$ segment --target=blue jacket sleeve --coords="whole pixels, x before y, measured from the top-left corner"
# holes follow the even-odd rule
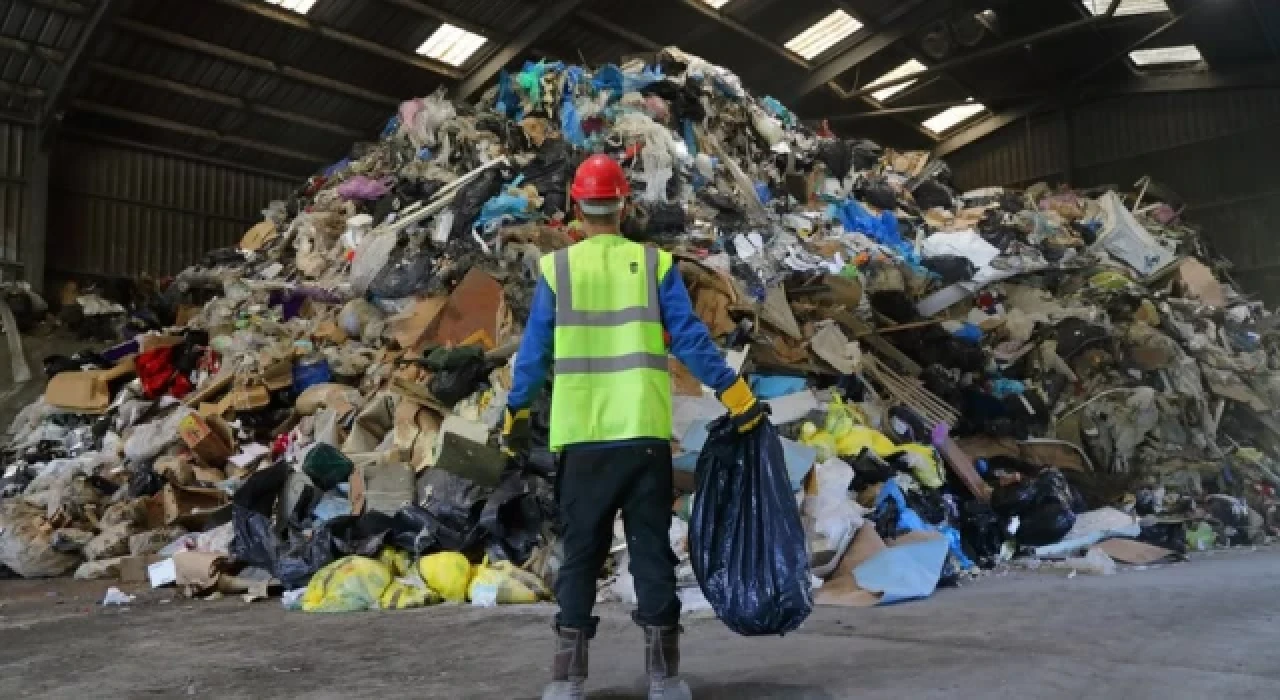
[[[527,408],[542,389],[553,357],[555,313],[554,293],[544,279],[540,278],[535,289],[530,313],[518,352],[513,373],[513,385],[508,398],[508,406],[513,410]]]
[[[671,338],[671,351],[690,371],[701,382],[719,393],[729,388],[737,379],[736,373],[727,365],[704,323],[696,315],[686,287],[677,268],[673,265],[659,286],[659,296],[663,323]]]

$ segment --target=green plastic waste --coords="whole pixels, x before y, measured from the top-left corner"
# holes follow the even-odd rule
[[[321,442],[309,451],[303,461],[303,471],[319,489],[327,491],[349,480],[354,466],[352,461],[336,448]]]
[[[1210,525],[1203,522],[1193,529],[1188,529],[1186,535],[1189,548],[1196,551],[1206,551],[1212,548],[1216,541],[1216,534]]]

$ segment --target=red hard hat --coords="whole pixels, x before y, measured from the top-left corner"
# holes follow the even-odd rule
[[[623,170],[619,163],[606,155],[598,154],[588,158],[577,170],[570,193],[574,200],[580,202],[595,200],[614,200],[623,199],[631,195],[631,187]]]

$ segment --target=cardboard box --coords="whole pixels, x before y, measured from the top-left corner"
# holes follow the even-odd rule
[[[119,580],[123,583],[142,583],[150,581],[149,572],[150,567],[162,559],[157,555],[144,555],[142,556],[130,556],[120,558]]]
[[[207,484],[216,484],[226,480],[227,476],[223,469],[212,467],[207,467],[196,465],[192,467],[194,479],[197,482]]]
[[[185,417],[179,424],[179,435],[183,441],[204,464],[215,467],[223,467],[234,453],[234,439],[230,428],[223,419],[217,416],[202,416],[195,413]]]
[[[162,492],[166,525],[181,525],[193,531],[202,531],[224,509],[230,509],[230,500],[226,493],[219,489],[182,487],[167,483]]]

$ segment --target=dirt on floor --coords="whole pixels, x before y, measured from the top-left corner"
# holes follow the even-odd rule
[[[1192,562],[1126,571],[1107,577],[1041,572],[996,576],[938,593],[928,600],[877,609],[818,608],[800,631],[783,638],[741,638],[706,616],[685,620],[684,668],[698,698],[910,699],[1006,698],[1010,700],[1108,698],[1165,700],[1280,697],[1280,673],[1272,654],[1280,641],[1275,582],[1280,566],[1280,549],[1199,554]],[[214,602],[184,600],[171,591],[143,591],[134,605],[105,608],[98,604],[108,582],[0,581],[0,698],[538,698],[550,662],[552,605],[487,609],[446,605],[410,611],[325,615],[284,611],[277,600],[247,604],[235,598]],[[591,654],[590,698],[641,698],[642,640],[621,606],[607,606]]]

